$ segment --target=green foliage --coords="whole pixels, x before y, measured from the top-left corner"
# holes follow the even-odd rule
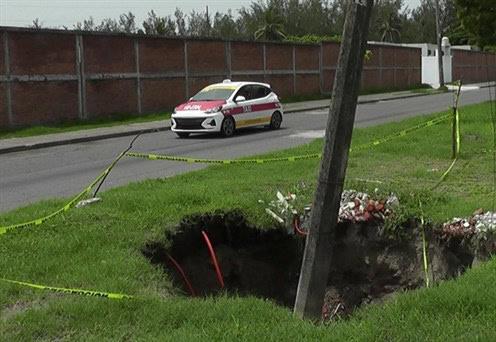
[[[133,13],[122,14],[118,20],[106,18],[99,25],[91,17],[73,27],[79,30],[155,34],[167,36],[186,36],[252,40],[256,39],[310,43],[317,43],[328,40],[338,42],[342,32],[348,1],[344,0],[254,0],[249,6],[238,8],[236,15],[230,10],[224,13],[218,12],[212,15],[205,10],[194,10],[187,15],[177,8],[173,16],[161,16],[152,10],[143,23],[143,29],[136,27]],[[435,9],[432,0],[420,0],[419,7],[407,8],[405,0],[376,0],[372,13],[368,38],[374,41],[414,43],[436,43],[436,34]],[[456,13],[455,0],[440,0],[440,17],[442,34],[448,36],[453,44],[464,44],[480,42],[466,28],[467,24],[462,25]],[[477,16],[477,8],[470,8],[463,12],[466,22],[474,22],[469,19]],[[488,18],[495,11],[488,10],[483,18]],[[41,27],[41,22],[37,19],[32,25]],[[464,0],[460,3],[471,3],[471,0]],[[493,0],[477,0],[489,3]],[[487,28],[485,32],[495,32]]]
[[[458,12],[458,15],[465,30],[470,33],[471,37],[476,44],[481,47],[484,47],[488,45],[496,45],[496,8],[494,0],[456,0],[456,4]]]
[[[317,44],[323,42],[337,42],[337,43],[341,42],[341,36],[336,35],[332,36],[321,36],[313,34],[305,34],[307,35],[300,36],[290,35],[285,38],[284,41],[288,42],[297,43],[313,43]]]
[[[160,17],[156,15],[156,14],[153,10],[148,13],[148,17],[143,23],[144,33],[152,35],[173,36],[177,35],[176,34],[176,28],[175,23],[170,16],[164,17]]]
[[[261,40],[259,39],[277,41],[282,40],[286,38],[286,34],[284,31],[283,19],[282,15],[275,6],[268,6],[264,11],[263,21],[259,29],[255,31],[254,36],[255,40]]]

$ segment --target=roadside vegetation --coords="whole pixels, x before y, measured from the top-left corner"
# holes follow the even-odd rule
[[[176,8],[173,15],[167,15],[151,9],[144,21],[140,23],[132,12],[123,13],[117,18],[105,18],[98,22],[92,17],[68,26],[58,28],[86,31],[115,32],[173,37],[194,37],[251,40],[255,39],[307,43],[319,43],[323,41],[340,42],[347,3],[341,0],[254,0],[249,5],[236,9],[212,13],[206,8],[196,9],[186,14],[180,7]],[[434,1],[429,0],[420,0],[418,6],[411,8],[406,0],[383,0],[375,2],[370,23],[369,40],[400,43],[436,43],[436,21]],[[494,50],[494,14],[491,10],[491,4],[486,0],[439,0],[442,36],[448,36],[452,44],[475,44],[487,50]],[[32,24],[32,28],[45,28],[43,18],[36,18]]]
[[[45,125],[13,129],[6,129],[0,130],[0,139],[26,137],[49,134],[62,133],[106,127],[110,127],[114,126],[155,121],[166,120],[170,118],[170,113],[153,113],[139,116],[135,115],[115,115],[107,118],[93,119],[85,121],[71,121],[50,125]]]
[[[383,304],[360,309],[350,319],[317,326],[294,318],[289,310],[262,299],[229,297],[194,299],[184,297],[172,287],[169,276],[149,263],[139,251],[144,244],[163,235],[164,229],[172,229],[184,215],[218,210],[241,209],[251,222],[262,227],[275,226],[259,201],[271,202],[278,190],[285,192],[298,190],[303,202],[311,202],[320,160],[310,159],[296,162],[216,166],[170,178],[142,181],[101,193],[102,201],[93,205],[73,210],[40,226],[18,229],[0,237],[0,277],[54,286],[124,293],[137,296],[141,299],[116,301],[102,298],[53,293],[0,283],[0,336],[6,340],[67,340],[138,339],[189,340],[195,338],[215,340],[297,340],[310,339],[341,340],[401,340],[424,339],[451,340],[495,340],[496,258],[456,279],[434,287],[401,294]],[[351,152],[345,188],[369,191],[393,192],[399,195],[403,218],[419,214],[418,199],[422,199],[425,218],[439,224],[454,216],[468,216],[477,208],[493,209],[493,133],[489,103],[460,108],[462,141],[460,158],[446,180],[438,188],[432,189],[451,162],[451,123],[447,121],[368,149]],[[437,115],[431,115],[354,131],[353,146],[358,146],[417,124]],[[17,223],[47,214],[64,204],[63,199],[42,202],[0,215],[0,224]],[[318,139],[306,145],[261,157],[278,157],[321,152],[322,140]],[[142,161],[160,163],[167,167],[168,161]]]

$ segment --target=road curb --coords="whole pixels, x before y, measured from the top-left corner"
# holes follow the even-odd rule
[[[89,136],[49,141],[31,144],[20,145],[3,148],[0,148],[0,154],[4,154],[38,149],[63,145],[73,144],[87,142],[102,140],[113,138],[129,136],[133,135],[153,133],[170,130],[170,124],[164,124],[164,126],[159,128],[139,129]],[[434,94],[427,94],[419,93],[419,94],[394,97],[370,100],[366,100],[358,101],[358,104],[366,104],[409,98],[433,95]],[[314,106],[290,110],[285,110],[285,114],[297,113],[312,110],[316,110],[329,108],[329,105]]]

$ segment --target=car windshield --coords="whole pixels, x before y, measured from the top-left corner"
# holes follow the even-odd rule
[[[221,100],[227,100],[237,88],[229,86],[210,86],[205,88],[192,97],[192,101],[200,101]]]

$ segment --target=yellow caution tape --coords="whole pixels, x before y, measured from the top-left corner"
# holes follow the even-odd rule
[[[0,278],[1,281],[7,282],[13,284],[29,287],[42,290],[47,290],[57,292],[72,294],[85,295],[83,296],[101,297],[111,299],[115,299],[119,300],[126,299],[131,299],[136,298],[130,295],[97,291],[79,289],[75,289],[55,287],[42,285],[19,281],[2,278]]]
[[[256,159],[231,159],[227,160],[219,159],[211,159],[197,158],[178,156],[163,155],[134,152],[129,152],[125,155],[132,157],[142,158],[152,160],[162,160],[182,162],[193,163],[218,164],[247,164],[252,163],[259,164],[277,162],[291,162],[308,159],[314,159],[323,157],[321,153],[276,158]],[[356,151],[376,146],[396,138],[405,136],[414,131],[424,128],[433,126],[451,117],[451,115],[449,114],[433,119],[395,133],[380,139],[375,140],[369,143],[355,147],[350,149],[350,151]]]
[[[355,151],[361,150],[382,144],[383,143],[387,142],[396,138],[405,136],[408,134],[420,129],[430,127],[438,124],[450,118],[452,114],[447,114],[442,116],[435,119],[429,120],[417,125],[400,131],[387,136],[380,139],[375,140],[369,143],[358,146],[354,148],[350,148],[350,152]]]
[[[293,162],[301,160],[322,158],[322,154],[318,153],[303,155],[284,157],[261,159],[233,159],[229,160],[196,158],[176,156],[172,156],[140,153],[136,152],[127,152],[129,148],[123,152],[87,187],[61,208],[50,214],[44,217],[23,223],[6,226],[0,226],[0,236],[11,230],[34,225],[39,225],[52,218],[72,208],[86,195],[90,192],[93,187],[109,173],[116,164],[124,155],[132,157],[137,157],[152,160],[163,160],[193,163],[220,164],[226,165],[231,164],[251,164],[249,163],[259,164],[277,162]],[[350,149],[350,151],[356,151],[376,146],[396,138],[404,136],[414,131],[435,125],[451,117],[451,113],[438,118],[427,121],[420,124],[400,131],[380,139],[375,140],[369,143],[355,147]],[[449,173],[451,167],[447,172]]]
[[[456,150],[455,157],[459,157],[458,156],[460,152],[460,146],[461,142],[460,135],[460,124],[459,113],[458,109],[456,109],[455,114],[455,121],[456,139]]]
[[[455,158],[452,162],[448,168],[442,175],[439,181],[433,186],[431,190],[433,190],[437,188],[446,178],[453,168],[455,164],[456,163],[458,158]]]
[[[424,274],[426,286],[428,289],[430,285],[429,270],[428,265],[427,244],[425,233],[425,224],[422,206],[422,203],[419,199],[419,206],[421,213],[420,217],[421,223],[421,228],[422,238],[423,260]]]
[[[231,160],[209,159],[182,157],[152,154],[137,153],[133,152],[129,152],[125,155],[132,157],[136,157],[148,159],[153,160],[160,160],[177,161],[191,163],[223,164],[245,164],[254,163],[259,164],[275,162],[290,161],[294,161],[306,159],[320,158],[321,154],[320,153],[304,155],[285,157],[274,158],[260,159],[239,159]]]
[[[40,225],[48,220],[65,212],[69,210],[75,206],[81,199],[91,192],[92,188],[106,176],[113,168],[116,164],[125,154],[123,151],[96,179],[82,191],[78,194],[62,207],[59,209],[46,216],[29,221],[17,224],[6,226],[0,226],[0,235],[6,234],[8,232],[15,229],[28,227],[29,226],[33,226]]]

